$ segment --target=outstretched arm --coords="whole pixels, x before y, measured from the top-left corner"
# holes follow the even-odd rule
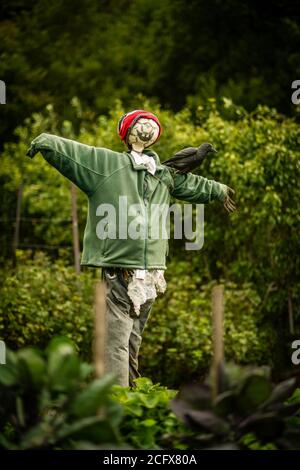
[[[26,154],[32,158],[39,152],[43,155],[44,159],[87,194],[92,194],[95,189],[105,174],[105,162],[108,157],[109,150],[82,144],[78,142],[60,137],[52,134],[42,133],[32,141],[31,145]]]
[[[230,194],[234,194],[234,191],[226,185],[203,177],[192,173],[182,174],[171,169],[174,183],[174,187],[171,193],[175,198],[196,203],[207,203],[218,200],[224,203],[225,208],[229,213],[236,209],[234,201],[230,198]]]

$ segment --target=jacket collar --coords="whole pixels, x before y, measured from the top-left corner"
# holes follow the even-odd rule
[[[152,150],[148,149],[145,149],[143,153],[150,156],[154,158],[156,163],[156,171],[159,170],[163,169],[166,167],[165,166],[161,164],[160,160],[157,153]],[[124,151],[124,152],[130,159],[134,170],[143,170],[147,169],[146,165],[142,164],[136,164],[134,159],[130,152],[131,151]]]

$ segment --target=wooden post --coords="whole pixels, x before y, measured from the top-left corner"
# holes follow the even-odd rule
[[[224,303],[224,285],[217,285],[213,287],[212,294],[212,310],[213,332],[213,353],[212,376],[212,385],[213,399],[218,395],[219,385],[219,371],[224,359],[223,336],[223,325]]]
[[[6,363],[6,346],[4,341],[2,340],[0,340],[0,365],[5,365]]]
[[[293,335],[294,335],[294,320],[293,313],[292,298],[290,286],[288,288],[288,310],[289,322],[289,326],[290,334]]]
[[[12,251],[13,267],[17,266],[16,265],[16,251],[19,244],[20,228],[21,207],[23,191],[23,184],[21,183],[18,188],[17,195],[16,215],[16,219],[14,233],[12,247]]]
[[[93,347],[94,358],[95,374],[97,378],[101,378],[105,372],[105,354],[106,332],[106,287],[105,282],[97,281],[95,288],[94,328],[94,349]]]
[[[77,206],[77,190],[74,184],[72,182],[71,187],[71,194],[72,216],[72,228],[73,240],[74,262],[75,270],[78,275],[80,272],[80,251],[79,238],[78,229]]]

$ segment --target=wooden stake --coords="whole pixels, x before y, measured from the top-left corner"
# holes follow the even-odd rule
[[[94,358],[95,374],[97,378],[101,378],[105,372],[105,354],[106,332],[106,287],[105,282],[97,281],[95,289],[94,328]]]
[[[219,385],[219,371],[224,359],[223,336],[223,325],[224,303],[224,285],[217,285],[213,287],[212,294],[212,310],[213,332],[213,357],[212,372],[213,388],[212,386],[213,394],[213,399],[218,395]]]
[[[79,274],[80,272],[80,250],[79,239],[78,228],[77,205],[77,190],[74,184],[72,182],[71,187],[71,195],[72,217],[72,227],[73,241],[74,263],[76,273]]]
[[[288,310],[289,322],[289,326],[290,334],[293,335],[294,335],[294,320],[293,311],[292,298],[290,286],[288,288]]]
[[[22,198],[23,192],[23,184],[20,184],[18,188],[17,196],[16,217],[15,227],[12,246],[12,251],[13,267],[17,266],[16,265],[16,251],[18,247],[19,243],[20,227],[21,207]]]

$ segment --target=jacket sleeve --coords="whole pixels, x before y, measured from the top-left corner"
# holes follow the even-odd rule
[[[174,186],[171,191],[171,195],[178,199],[194,203],[208,203],[215,200],[224,201],[227,193],[227,187],[226,185],[203,177],[192,173],[182,174],[173,170],[173,176]]]
[[[46,161],[47,161],[61,173],[87,194],[92,194],[101,180],[103,176],[104,161],[107,155],[108,150],[79,143],[75,141],[46,133],[42,133],[32,141],[26,155],[32,158],[40,151]]]

